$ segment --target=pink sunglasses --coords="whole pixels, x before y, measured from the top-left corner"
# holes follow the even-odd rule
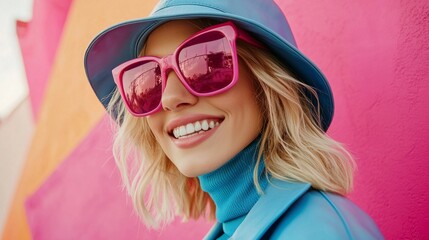
[[[167,78],[167,70],[172,69],[176,74],[186,89],[194,95],[200,97],[211,96],[225,92],[235,85],[238,79],[238,61],[236,47],[236,39],[238,38],[258,47],[264,47],[245,32],[239,29],[231,22],[226,22],[221,24],[210,27],[198,32],[183,42],[172,54],[162,58],[150,56],[146,56],[130,60],[118,66],[112,70],[113,77],[128,110],[133,115],[139,117],[147,116],[157,112],[161,109],[161,103],[162,93],[165,89]]]

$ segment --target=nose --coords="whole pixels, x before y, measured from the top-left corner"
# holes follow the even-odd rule
[[[163,92],[161,100],[162,106],[165,111],[176,111],[182,108],[187,106],[191,106],[197,103],[198,97],[193,95],[187,90],[178,77],[174,71],[170,71],[168,74],[165,88]]]

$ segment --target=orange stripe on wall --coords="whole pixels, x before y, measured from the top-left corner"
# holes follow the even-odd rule
[[[74,0],[70,10],[54,65],[41,109],[40,116],[20,181],[17,188],[4,230],[3,239],[27,239],[31,238],[24,211],[24,202],[27,196],[34,192],[53,171],[62,160],[73,150],[100,119],[103,114],[104,110],[92,91],[86,79],[83,67],[83,57],[87,46],[95,35],[112,24],[122,21],[147,16],[155,4],[155,0],[146,1],[132,0],[116,1]]]

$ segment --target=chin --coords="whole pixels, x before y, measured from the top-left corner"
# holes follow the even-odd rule
[[[179,167],[179,171],[185,176],[189,178],[194,178],[199,176],[200,175],[204,174],[205,173],[201,173],[191,169],[192,170],[188,169],[180,169]]]
[[[213,171],[218,168],[211,166],[204,165],[190,164],[185,164],[187,165],[177,166],[177,167],[180,172],[185,176],[189,178],[192,178],[200,176]]]

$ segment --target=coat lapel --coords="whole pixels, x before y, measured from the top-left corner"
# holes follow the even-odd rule
[[[308,183],[288,182],[276,179],[272,179],[265,190],[264,193],[248,214],[244,220],[237,229],[231,239],[258,239],[262,238],[265,232],[273,225],[275,221],[285,213],[290,206],[306,192],[312,186]]]
[[[216,223],[210,230],[206,235],[204,238],[204,240],[213,240],[218,238],[222,234],[223,234],[222,226],[223,225],[218,222],[216,222]]]

